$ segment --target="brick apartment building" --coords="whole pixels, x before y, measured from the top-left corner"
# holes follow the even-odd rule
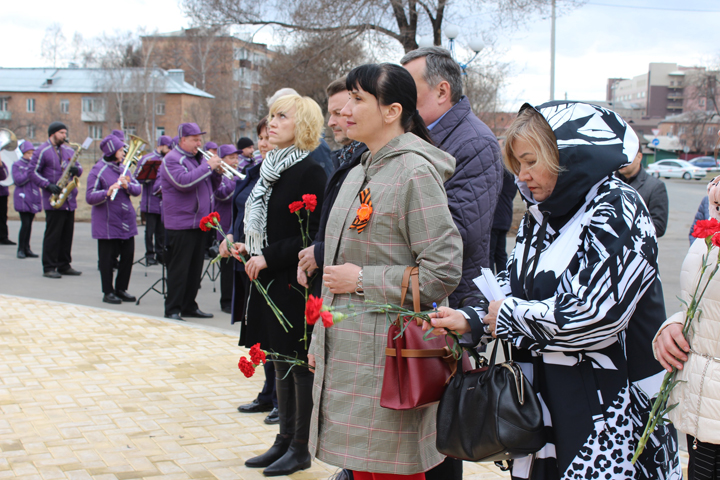
[[[266,111],[261,92],[262,81],[261,68],[274,56],[274,52],[268,49],[266,45],[247,42],[230,35],[204,29],[193,28],[156,35],[142,37],[142,44],[144,55],[151,59],[151,63],[166,69],[183,69],[186,73],[186,80],[196,87],[213,95],[215,99],[211,107],[213,141],[220,143],[233,143],[239,138],[244,136],[255,138],[255,124]]]
[[[99,140],[116,128],[138,135],[152,143],[162,134],[176,135],[178,124],[190,121],[195,122],[210,132],[210,112],[213,96],[185,82],[183,70],[171,70],[130,68],[114,69],[64,68],[0,68],[0,127],[9,128],[20,138],[26,138],[38,144],[47,140],[47,129],[50,123],[57,120],[67,124],[71,141],[81,143],[87,136]],[[93,144],[94,153],[99,153],[99,142]]]

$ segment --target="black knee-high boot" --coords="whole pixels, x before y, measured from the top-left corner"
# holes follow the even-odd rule
[[[261,455],[247,460],[244,465],[251,468],[262,468],[270,466],[284,455],[288,451],[295,434],[295,391],[292,373],[288,373],[288,369],[289,365],[281,362],[275,362],[276,386],[276,390],[278,399],[279,427],[280,432],[276,437],[275,441],[268,451]]]
[[[300,470],[309,469],[313,461],[308,450],[308,442],[312,410],[313,409],[312,392],[314,375],[306,368],[294,367],[290,373],[294,380],[295,400],[295,435],[287,451],[284,455],[263,471],[264,476],[280,476],[289,475]]]

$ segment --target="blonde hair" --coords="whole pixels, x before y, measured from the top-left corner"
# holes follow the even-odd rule
[[[321,108],[315,101],[308,97],[302,97],[298,95],[286,95],[279,98],[271,105],[268,117],[268,125],[275,113],[288,111],[295,106],[294,123],[295,121],[295,139],[294,144],[298,149],[311,151],[316,149],[320,143],[320,138],[324,123],[324,119]]]
[[[512,123],[506,132],[506,138],[503,150],[504,162],[508,170],[518,176],[520,169],[520,163],[513,152],[513,142],[519,138],[525,140],[533,147],[537,158],[537,165],[542,164],[550,171],[557,174],[561,171],[557,141],[551,127],[545,118],[533,108],[525,108]]]

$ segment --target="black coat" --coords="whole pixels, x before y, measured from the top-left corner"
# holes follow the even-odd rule
[[[322,286],[321,276],[324,263],[324,246],[325,230],[330,212],[336,200],[338,193],[351,169],[360,164],[362,154],[367,151],[367,147],[363,144],[354,150],[351,158],[347,163],[340,165],[333,173],[325,188],[323,207],[318,232],[313,243],[315,260],[318,267],[318,271],[314,277],[312,287],[314,296],[320,297]],[[337,163],[337,153],[340,150],[333,152],[333,157],[334,163]]]
[[[662,237],[666,231],[669,212],[669,202],[665,184],[660,180],[647,174],[647,173],[642,167],[636,176],[628,180],[621,175],[617,175],[636,190],[640,194],[646,205],[652,219],[656,232],[658,238]]]
[[[515,176],[507,170],[504,170],[503,177],[503,182],[495,212],[492,227],[493,230],[509,231],[512,224],[513,214],[513,201],[517,191],[517,187],[515,181]]]
[[[271,298],[293,327],[286,333],[260,292],[251,286],[247,304],[245,344],[248,347],[260,342],[262,349],[296,357],[306,360],[307,348],[301,341],[304,334],[304,318],[305,300],[302,287],[297,283],[298,254],[303,247],[299,223],[295,213],[291,213],[288,207],[291,202],[302,200],[303,194],[313,194],[317,196],[318,206],[310,216],[310,237],[314,238],[319,226],[326,178],[323,168],[309,156],[283,172],[273,187],[267,210],[267,235],[268,245],[262,250],[268,267],[260,272],[258,279],[267,290]],[[308,345],[311,332],[308,326]]]

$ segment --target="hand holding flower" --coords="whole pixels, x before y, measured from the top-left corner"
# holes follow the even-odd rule
[[[264,255],[258,255],[250,258],[247,262],[245,266],[245,270],[250,280],[256,280],[258,277],[261,270],[267,268],[267,264]]]
[[[653,345],[657,359],[668,372],[672,372],[673,367],[682,370],[682,363],[686,362],[688,358],[686,354],[690,348],[683,334],[683,325],[679,323],[672,323],[664,328],[657,337]]]

